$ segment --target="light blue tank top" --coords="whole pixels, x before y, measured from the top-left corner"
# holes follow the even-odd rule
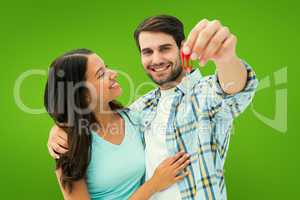
[[[140,186],[143,180],[145,171],[145,161],[144,148],[142,144],[141,137],[137,126],[130,118],[129,112],[121,111],[120,114],[125,122],[125,135],[121,145],[116,145],[109,142],[100,137],[97,133],[93,132],[92,135],[92,142],[91,159],[87,171],[87,184],[89,193],[92,200],[127,200]]]

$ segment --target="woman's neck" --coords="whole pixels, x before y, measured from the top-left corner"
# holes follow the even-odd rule
[[[110,126],[116,124],[114,123],[118,122],[118,116],[115,111],[112,110],[109,104],[105,105],[104,105],[100,108],[95,109],[94,114],[97,121],[100,125],[101,127],[105,129]]]

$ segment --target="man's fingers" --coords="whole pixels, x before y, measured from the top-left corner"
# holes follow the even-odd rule
[[[228,49],[230,49],[235,46],[236,46],[237,41],[237,37],[235,35],[231,34],[228,37],[216,52],[215,55],[218,55],[221,51],[224,52]]]
[[[231,34],[230,35],[226,41],[224,42],[223,47],[225,49],[231,48],[231,47],[236,45],[237,41],[237,37],[235,35]]]
[[[207,25],[205,29],[204,29],[200,32],[194,45],[192,51],[193,53],[191,58],[194,59],[198,58],[203,52],[207,45],[211,39],[215,34],[221,27],[221,23],[219,21],[215,20],[214,20]]]
[[[58,136],[63,139],[67,141],[68,137],[67,138],[67,133],[62,129],[58,127],[57,131],[56,129],[57,133],[57,137]]]
[[[47,144],[48,151],[50,155],[53,159],[59,159],[59,155],[54,152],[52,148],[48,145]]]
[[[59,137],[57,137],[54,139],[52,140],[56,140],[53,142],[55,142],[62,147],[66,149],[68,149],[68,147],[67,140],[64,139],[58,136]]]
[[[63,129],[56,125],[55,125],[51,128],[50,133],[49,135],[52,136],[57,136],[65,140],[67,140],[67,134]]]
[[[200,32],[207,26],[208,22],[208,20],[206,19],[204,19],[200,21],[192,30],[189,34],[189,35],[185,43],[184,44],[183,49],[183,53],[186,54],[190,54],[191,52],[192,47],[193,47],[195,42],[196,42],[199,31]]]
[[[222,46],[226,39],[229,37],[230,33],[228,28],[227,27],[223,27],[217,32],[209,42],[209,45],[208,43],[207,47],[202,54],[202,59],[206,61],[216,53],[218,49]]]
[[[67,152],[69,150],[67,149],[66,149],[55,143],[53,143],[52,142],[51,147],[56,153],[63,154]]]

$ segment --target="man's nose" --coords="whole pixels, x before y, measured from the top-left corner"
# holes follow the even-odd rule
[[[162,55],[159,51],[154,51],[152,59],[152,64],[154,64],[158,65],[163,62]]]

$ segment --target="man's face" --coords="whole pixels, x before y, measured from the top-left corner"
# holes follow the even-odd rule
[[[177,81],[181,77],[182,71],[180,64],[180,50],[172,36],[164,33],[158,32],[150,32],[146,31],[140,33],[139,37],[139,41],[141,52],[141,58],[144,69],[151,79],[162,88],[169,86],[171,82]]]

